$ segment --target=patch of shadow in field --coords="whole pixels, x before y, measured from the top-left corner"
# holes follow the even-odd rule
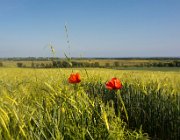
[[[120,109],[121,114],[120,118],[124,120],[128,124],[129,128],[134,130],[135,129],[142,127],[143,131],[143,132],[148,133],[151,138],[156,139],[162,139],[166,140],[173,139],[179,139],[180,137],[178,130],[179,132],[179,122],[180,124],[179,115],[179,108],[178,106],[180,97],[179,94],[165,94],[165,90],[160,88],[161,89],[156,89],[156,83],[152,83],[149,85],[147,85],[147,90],[145,91],[141,88],[137,88],[135,84],[132,84],[124,83],[123,88],[121,92],[121,95],[125,104],[127,112],[128,112],[129,121],[126,121],[126,117],[124,112],[122,108],[122,104],[116,102],[118,101],[116,94],[112,91],[107,90],[104,85],[100,82],[95,82],[97,83],[86,83],[86,87],[87,87],[86,91],[90,98],[101,98],[102,101],[106,104],[108,104],[108,102],[113,102],[113,106],[117,116]]]

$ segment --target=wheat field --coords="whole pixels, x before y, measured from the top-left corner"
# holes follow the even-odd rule
[[[35,69],[5,68],[0,68],[0,139],[6,140],[13,139],[35,139],[39,140],[46,139],[50,140],[63,139],[113,139],[126,140],[133,139],[179,139],[180,137],[179,131],[180,117],[179,103],[180,95],[180,71],[171,71],[165,72],[159,71],[115,70],[94,68],[84,69],[81,68],[77,69]],[[122,98],[127,111],[128,119],[127,118],[123,104],[119,103],[115,92],[107,89],[106,90],[105,83],[113,77],[117,77],[121,80],[123,87],[120,92]],[[76,73],[77,71],[81,77],[81,82],[78,84],[72,84],[68,83],[68,78],[71,73]]]

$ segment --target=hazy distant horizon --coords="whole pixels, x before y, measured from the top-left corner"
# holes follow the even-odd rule
[[[149,1],[139,0],[90,0],[92,1],[84,0],[51,0],[53,1],[45,0],[0,0],[0,58],[5,57],[48,57],[52,56],[51,51],[48,45],[52,44],[56,51],[56,57],[64,57],[64,53],[69,54],[69,51],[71,57],[151,57],[180,57],[180,10],[180,1],[176,0],[153,0]],[[70,44],[70,50],[69,50],[64,26],[67,25]]]
[[[176,57],[172,56],[174,57],[157,57],[159,56],[155,57],[155,56],[153,57],[71,57],[71,59],[180,59],[180,55],[178,58],[178,56]],[[0,59],[26,59],[31,58],[35,59],[39,59],[43,58],[41,59],[53,58],[62,59],[66,59],[66,57],[55,57],[51,56],[43,57],[38,57],[26,56],[24,57],[0,57]]]

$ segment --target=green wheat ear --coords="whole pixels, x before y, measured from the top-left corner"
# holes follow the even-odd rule
[[[64,29],[65,27],[66,38],[69,51],[69,55],[68,53],[69,57],[71,56],[70,51],[71,46],[70,43],[68,31],[67,25],[65,23]]]
[[[66,53],[64,53],[64,54],[69,65],[72,67],[72,65],[71,58],[66,55]]]
[[[68,55],[66,53],[63,54],[65,55],[66,59],[71,68],[72,67],[72,62],[71,62],[71,54],[70,54],[70,48],[71,48],[69,39],[68,28],[67,28],[67,25],[65,24],[64,28],[65,26],[66,40],[67,40],[67,45],[68,45],[69,52],[68,53],[69,53]],[[68,56],[69,55],[69,56]],[[73,71],[73,70],[72,70]]]
[[[51,50],[52,55],[55,56],[56,52],[52,44],[50,42],[50,45],[48,46]]]

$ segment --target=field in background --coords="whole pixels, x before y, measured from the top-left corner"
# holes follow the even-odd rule
[[[10,58],[2,59],[1,57],[0,62],[0,67],[14,67],[33,68],[67,68],[72,66],[73,67],[88,67],[107,68],[114,68],[119,69],[132,67],[133,69],[137,67],[137,69],[139,69],[138,67],[146,68],[150,67],[151,68],[159,68],[163,67],[170,68],[176,67],[174,68],[180,68],[180,59],[178,58],[115,58],[89,58],[73,58],[71,61],[72,64],[70,66],[69,63],[68,64],[67,59],[53,58]]]
[[[179,116],[180,112],[179,108],[180,90],[180,71],[172,71],[168,70],[167,72],[139,70],[119,70],[92,68],[88,68],[87,71],[81,68],[77,69],[36,69],[0,68],[0,101],[0,139],[84,139],[148,139],[148,137],[159,139],[180,139],[179,126],[180,120]],[[105,88],[105,83],[113,77],[116,77],[122,80],[123,86],[121,94],[127,110],[129,119],[126,118],[122,105],[117,102],[118,99],[114,93]],[[67,79],[72,72],[79,72],[81,76],[81,82],[78,86],[74,86],[68,83]],[[116,114],[118,110],[120,110],[120,114]]]

